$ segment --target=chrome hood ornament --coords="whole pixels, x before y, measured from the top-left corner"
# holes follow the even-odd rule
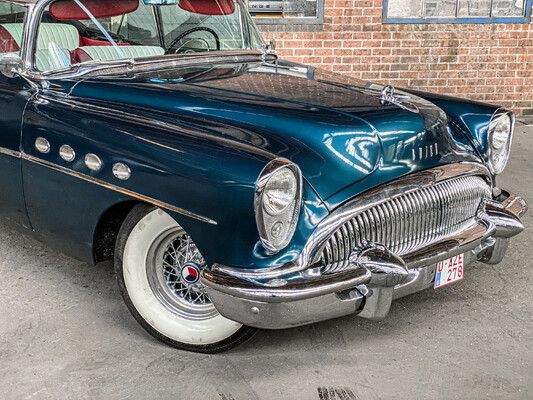
[[[391,104],[397,105],[403,109],[416,113],[419,113],[419,109],[416,105],[409,101],[412,98],[404,92],[399,92],[402,94],[397,94],[395,89],[392,85],[388,85],[383,87],[381,91],[381,96],[380,101],[382,105]]]

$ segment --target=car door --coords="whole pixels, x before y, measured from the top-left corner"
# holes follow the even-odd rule
[[[26,81],[19,77],[8,78],[0,73],[0,216],[8,223],[29,228],[30,224],[27,216],[23,192],[21,165],[21,124],[25,107],[32,94],[32,90]]]

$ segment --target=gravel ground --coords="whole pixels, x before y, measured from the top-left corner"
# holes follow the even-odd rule
[[[431,289],[396,301],[385,321],[373,322],[350,316],[309,326],[281,331],[261,331],[246,344],[225,354],[208,356],[174,350],[155,341],[134,321],[123,304],[114,279],[111,264],[105,263],[92,267],[51,250],[31,239],[0,225],[0,399],[216,399],[229,400],[252,399],[479,399],[484,398],[533,399],[533,369],[532,230],[528,229],[511,243],[506,259],[498,267],[477,263],[468,268],[464,281],[436,290]],[[517,128],[511,162],[499,181],[501,186],[516,192],[533,202],[533,128],[522,125]],[[533,220],[531,212],[524,219],[529,227]]]

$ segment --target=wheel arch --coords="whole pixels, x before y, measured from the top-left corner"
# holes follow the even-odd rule
[[[101,262],[113,260],[116,242],[120,229],[124,222],[127,216],[136,205],[141,204],[150,204],[137,200],[125,200],[110,206],[100,217],[95,228],[93,238],[93,259],[95,264]]]

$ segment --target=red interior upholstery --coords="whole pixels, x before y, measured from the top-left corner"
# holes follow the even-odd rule
[[[180,0],[179,7],[186,11],[198,14],[209,15],[227,15],[232,14],[235,10],[235,5],[233,0]]]
[[[85,37],[81,37],[81,46],[108,46],[112,45],[108,41],[104,40],[98,40],[90,39]],[[115,43],[119,46],[130,46],[130,43]]]
[[[92,59],[82,48],[78,48],[70,52],[71,63],[73,64],[77,64],[78,63],[92,60]]]
[[[20,50],[20,48],[13,37],[12,36],[4,27],[0,25],[0,53],[15,52]]]
[[[139,7],[139,0],[82,0],[82,3],[97,19],[123,15],[134,11]],[[90,20],[89,16],[79,6],[74,0],[59,0],[53,3],[52,3],[49,10],[52,17],[58,20]]]

